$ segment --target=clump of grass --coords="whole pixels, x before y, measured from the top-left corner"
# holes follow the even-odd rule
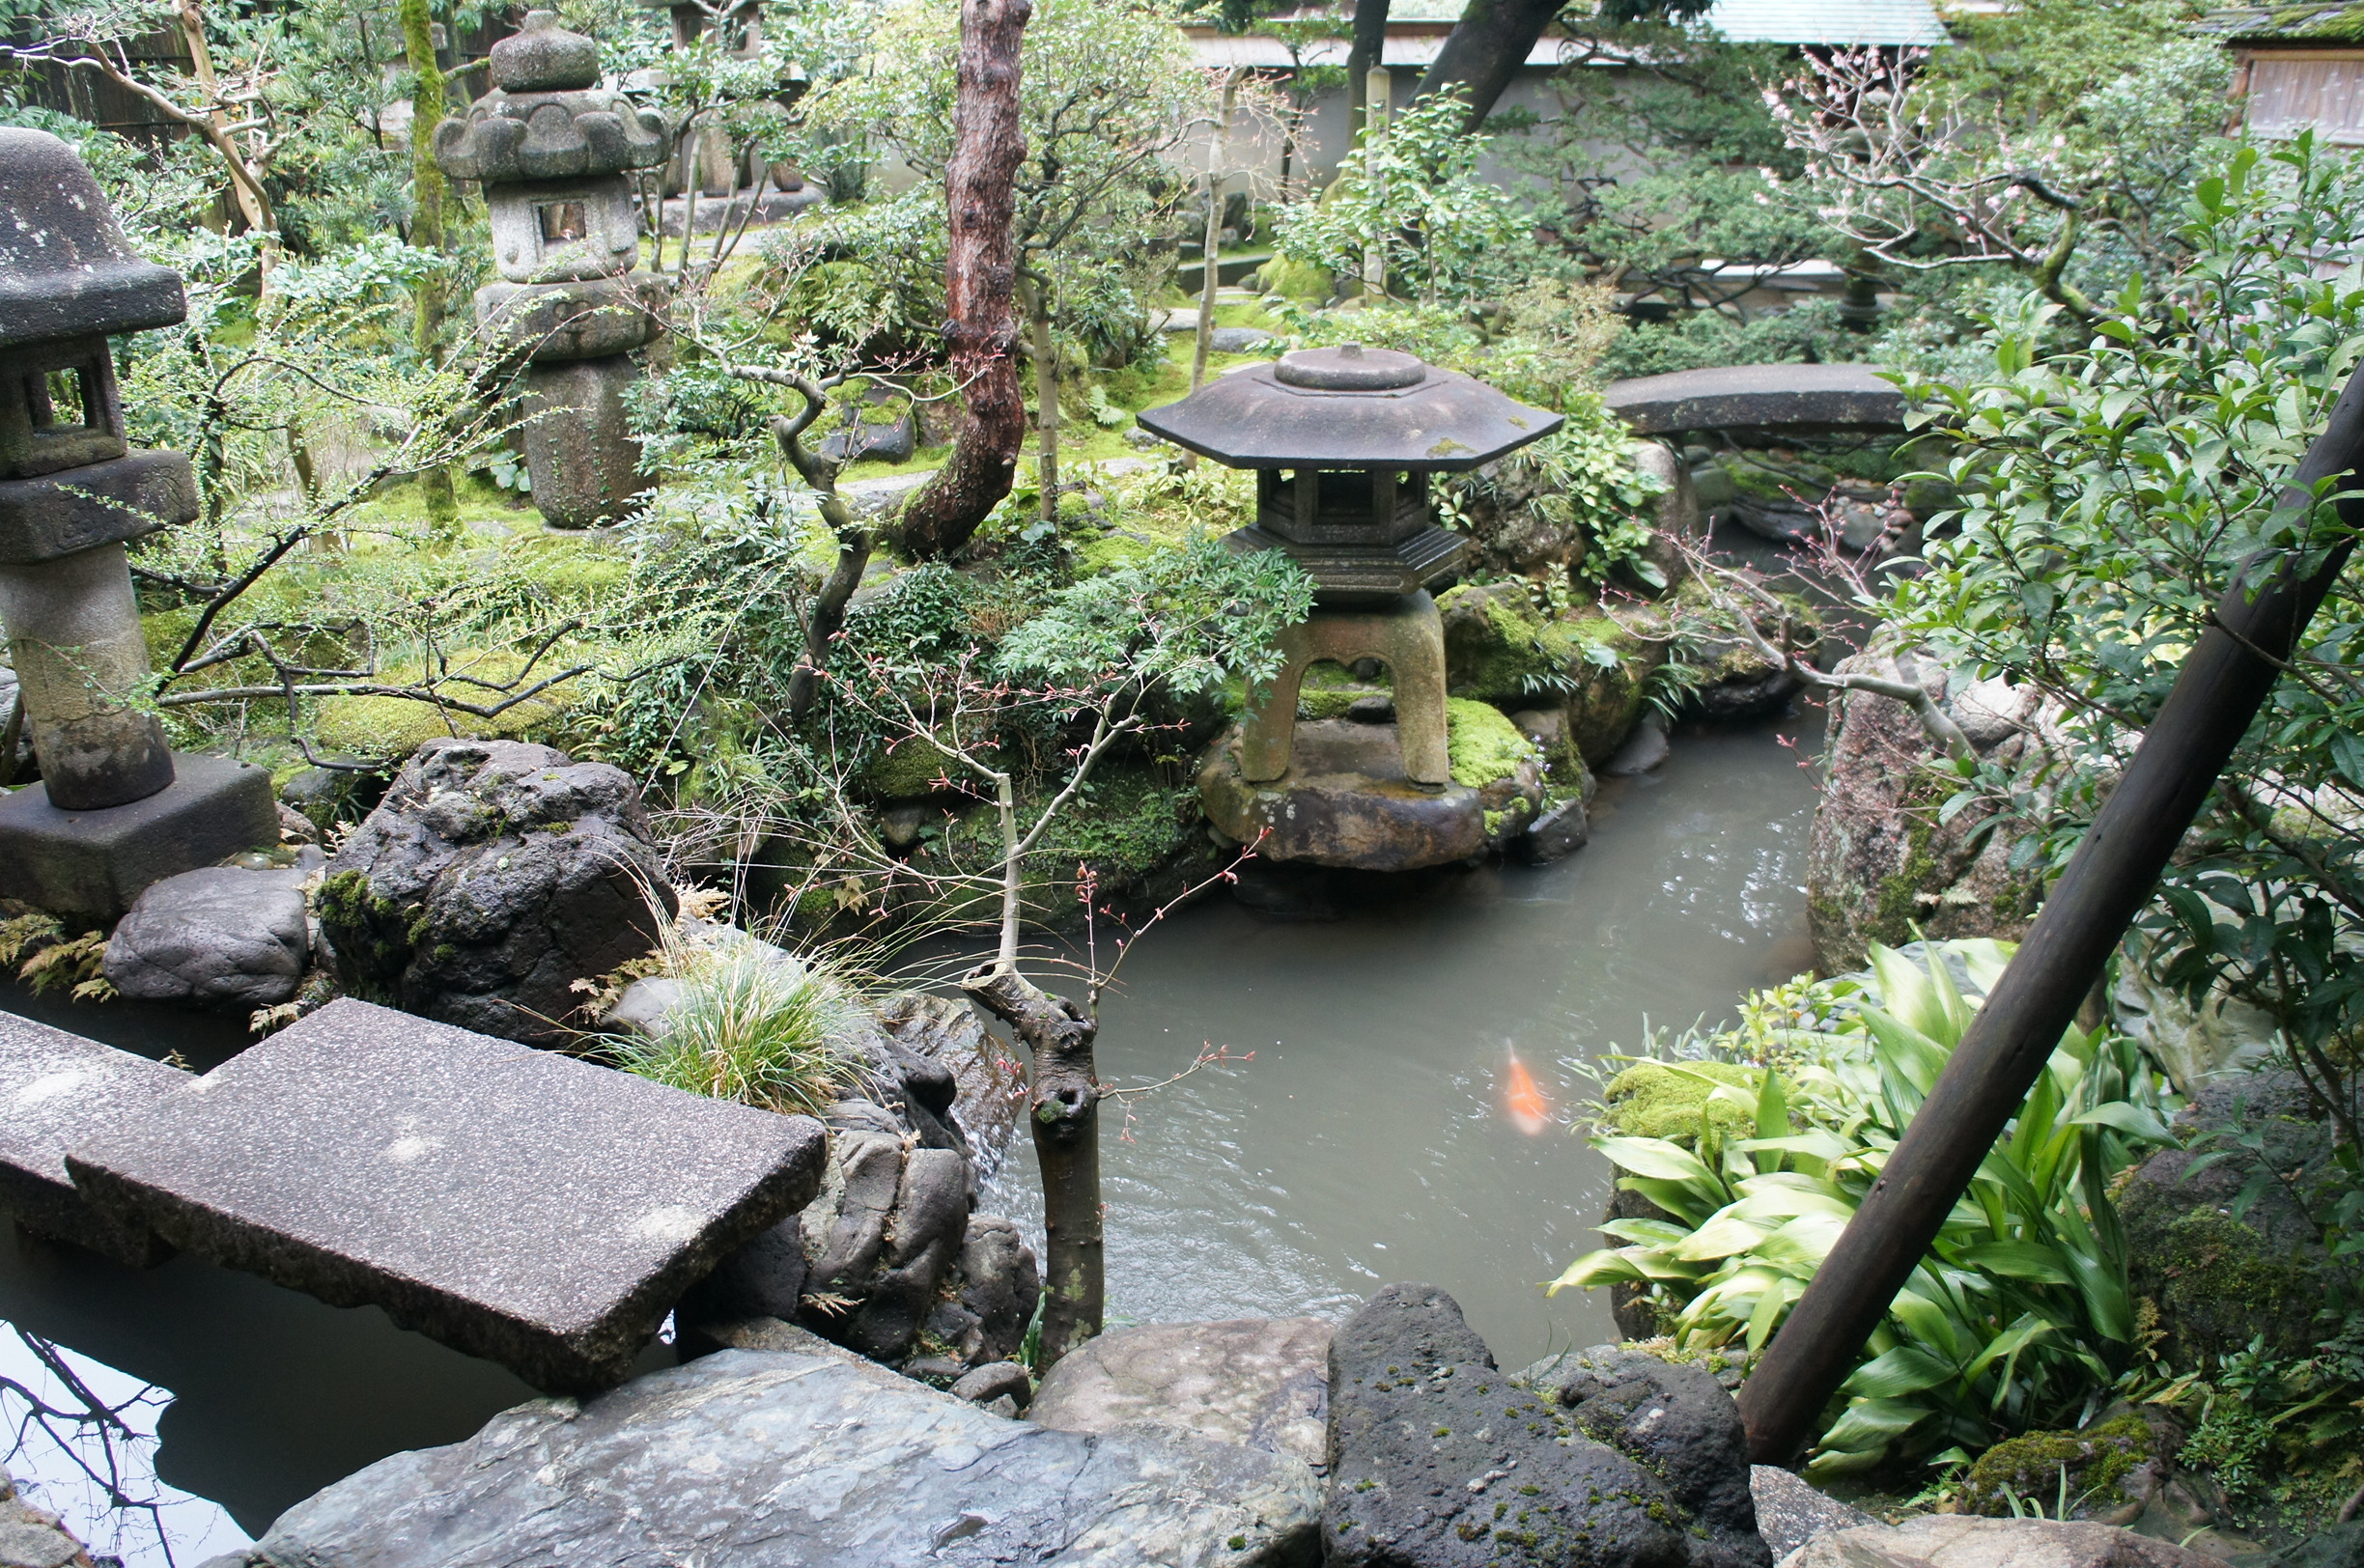
[[[630,1073],[681,1089],[785,1113],[817,1113],[838,1099],[838,1085],[851,1079],[858,1063],[841,1045],[857,1023],[858,1000],[849,982],[828,964],[784,961],[754,942],[739,941],[677,956],[670,967],[683,988],[681,1002],[668,1016],[669,1028],[661,1039],[628,1038],[615,1044],[619,1064]]]

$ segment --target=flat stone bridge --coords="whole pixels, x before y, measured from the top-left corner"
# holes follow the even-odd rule
[[[202,1077],[0,1012],[0,1207],[31,1230],[149,1267],[183,1249],[341,1305],[378,1304],[402,1326],[502,1364],[548,1392],[583,1392],[618,1383],[683,1293],[731,1251],[809,1203],[821,1183],[827,1137],[820,1123],[690,1094],[603,1067],[350,999],[339,999]]]
[[[1711,430],[1747,430],[1802,434],[1903,430],[1905,400],[1897,387],[1879,378],[1878,367],[1852,363],[1762,365],[1707,368],[1621,380],[1608,386],[1603,401],[1639,435],[1659,435]]]

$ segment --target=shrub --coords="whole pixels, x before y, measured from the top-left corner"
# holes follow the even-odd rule
[[[682,988],[681,1000],[668,1016],[669,1029],[661,1039],[632,1039],[615,1048],[622,1067],[637,1076],[688,1091],[782,1112],[817,1112],[837,1099],[836,1086],[851,1075],[856,1062],[839,1044],[858,1022],[858,1002],[845,980],[826,965],[798,962],[753,941],[740,939],[710,950],[691,950],[672,942],[669,962]]]
[[[1612,1220],[1602,1229],[1626,1244],[1579,1258],[1550,1289],[1637,1283],[1647,1288],[1677,1346],[1743,1343],[1752,1357],[1773,1336],[1861,1201],[1974,1015],[1951,966],[1983,996],[2012,949],[1983,938],[1928,945],[1922,964],[1875,945],[1871,978],[1831,982],[1780,1008],[1802,1023],[1768,1022],[1760,996],[1743,1028],[1693,1045],[1710,1060],[1756,1060],[1766,1068],[1756,1083],[1713,1086],[1688,1150],[1667,1137],[1602,1134],[1593,1141],[1622,1172],[1618,1186],[1654,1203],[1661,1217]],[[1982,1447],[1998,1436],[2063,1422],[2132,1355],[2134,1329],[2119,1227],[2107,1185],[2167,1134],[2162,1087],[2131,1040],[2069,1029],[2014,1122],[1871,1339],[1814,1454],[1815,1469],[1829,1472],[1957,1446]],[[1750,1136],[1729,1136],[1721,1108],[1743,1112]]]

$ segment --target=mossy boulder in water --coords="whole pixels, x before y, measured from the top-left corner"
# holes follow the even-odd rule
[[[1594,611],[1558,621],[1541,614],[1526,583],[1509,581],[1456,588],[1439,600],[1446,638],[1449,688],[1453,696],[1488,703],[1508,712],[1557,709],[1564,713],[1567,737],[1588,764],[1596,765],[1614,754],[1640,717],[1649,675],[1664,661],[1665,628],[1646,607],[1618,612]]]
[[[1449,686],[1453,695],[1512,708],[1527,708],[1567,688],[1570,639],[1566,629],[1544,618],[1524,582],[1512,580],[1454,588],[1438,600],[1445,634]]]

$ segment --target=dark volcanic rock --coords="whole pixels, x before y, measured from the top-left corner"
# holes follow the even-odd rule
[[[247,1011],[287,1001],[295,995],[311,954],[302,872],[208,867],[171,877],[147,888],[110,936],[104,957],[104,975],[127,997]]]
[[[1622,1362],[1596,1361],[1571,1388],[1581,1398],[1579,1411],[1562,1410],[1554,1392],[1528,1388],[1501,1373],[1450,1297],[1431,1286],[1400,1283],[1385,1288],[1337,1331],[1330,1354],[1330,1496],[1321,1529],[1329,1568],[1452,1568],[1522,1563],[1646,1568],[1768,1568],[1771,1555],[1755,1529],[1745,1451],[1734,1442],[1739,1423],[1727,1398],[1719,1424],[1706,1397],[1721,1389],[1664,1383]],[[1652,1429],[1668,1420],[1706,1442],[1705,1451],[1665,1472],[1671,1449]]]
[[[1666,1483],[1674,1499],[1716,1543],[1753,1541],[1759,1534],[1745,1431],[1732,1399],[1704,1365],[1673,1365],[1644,1352],[1604,1344],[1558,1361],[1543,1388],[1570,1411],[1584,1433],[1634,1459]],[[1751,1560],[1747,1555],[1722,1550],[1695,1560],[1735,1564]]]
[[[342,1305],[380,1304],[399,1323],[505,1365],[541,1388],[591,1388],[619,1380],[683,1291],[726,1254],[809,1200],[822,1171],[824,1134],[818,1123],[690,1094],[569,1057],[530,1050],[347,998],[332,1003],[130,1117],[94,1127],[67,1152],[68,1170],[94,1207],[196,1253]]]
[[[424,744],[331,862],[317,906],[340,978],[351,992],[475,1031],[536,1044],[556,1043],[583,998],[572,987],[650,951],[676,907],[636,790],[625,772],[603,763],[577,763],[552,748],[521,742],[441,740]]]
[[[1319,1490],[1297,1460],[1226,1444],[1137,1432],[1109,1436],[1056,1432],[1006,1418],[838,1353],[809,1335],[778,1324],[751,1326],[740,1348],[641,1378],[592,1402],[537,1401],[498,1416],[465,1443],[390,1456],[284,1513],[248,1560],[284,1568],[531,1568],[677,1564],[952,1568],[1055,1561],[1063,1568],[1295,1568],[1308,1560]]]

